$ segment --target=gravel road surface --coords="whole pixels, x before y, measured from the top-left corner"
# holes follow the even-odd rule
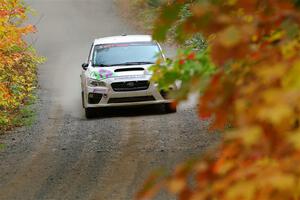
[[[37,119],[34,124],[0,136],[0,141],[6,144],[6,148],[0,152],[0,200],[21,199],[19,200],[36,199],[40,200],[74,199],[123,200],[132,199],[150,172],[160,167],[171,169],[175,164],[195,155],[199,155],[207,148],[218,140],[218,136],[211,134],[207,132],[208,121],[199,121],[193,108],[193,99],[181,105],[176,114],[162,114],[160,107],[153,107],[110,109],[103,110],[102,114],[97,118],[92,120],[86,120],[81,107],[80,92],[80,79],[81,65],[86,59],[92,40],[99,37],[123,34],[121,33],[135,34],[140,33],[130,27],[117,11],[116,4],[113,0],[26,0],[37,12],[37,16],[31,18],[31,22],[37,24],[39,32],[31,39],[41,55],[47,56],[47,62],[39,67],[39,99],[35,106],[37,111]],[[155,199],[173,199],[163,192]]]

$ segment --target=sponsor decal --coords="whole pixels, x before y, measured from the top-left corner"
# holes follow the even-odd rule
[[[93,71],[90,73],[90,77],[97,80],[105,79],[109,78],[116,77],[116,73],[108,70],[102,69],[98,70],[100,71]]]

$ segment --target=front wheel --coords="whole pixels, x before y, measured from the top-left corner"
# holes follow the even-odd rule
[[[85,115],[87,119],[90,119],[95,117],[95,109],[93,108],[85,108]]]
[[[84,92],[82,90],[81,94],[82,100],[82,107],[85,108],[84,103]]]
[[[165,105],[164,103],[165,112],[168,113],[176,113],[177,111],[177,106],[174,104],[170,103],[166,103]]]

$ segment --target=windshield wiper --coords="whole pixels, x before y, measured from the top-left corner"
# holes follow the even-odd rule
[[[150,64],[154,64],[154,62],[126,62],[119,65],[139,65]]]
[[[98,64],[96,63],[91,66],[96,67],[108,67],[113,65],[105,64],[100,64],[102,63]]]

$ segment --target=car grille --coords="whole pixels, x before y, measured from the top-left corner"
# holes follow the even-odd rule
[[[121,103],[136,102],[152,101],[153,101],[156,99],[152,96],[140,96],[138,97],[131,97],[115,98],[110,98],[108,102],[108,104],[113,103]]]
[[[116,82],[111,84],[113,90],[117,92],[133,91],[146,90],[148,89],[150,84],[149,81],[130,81],[126,82]]]

